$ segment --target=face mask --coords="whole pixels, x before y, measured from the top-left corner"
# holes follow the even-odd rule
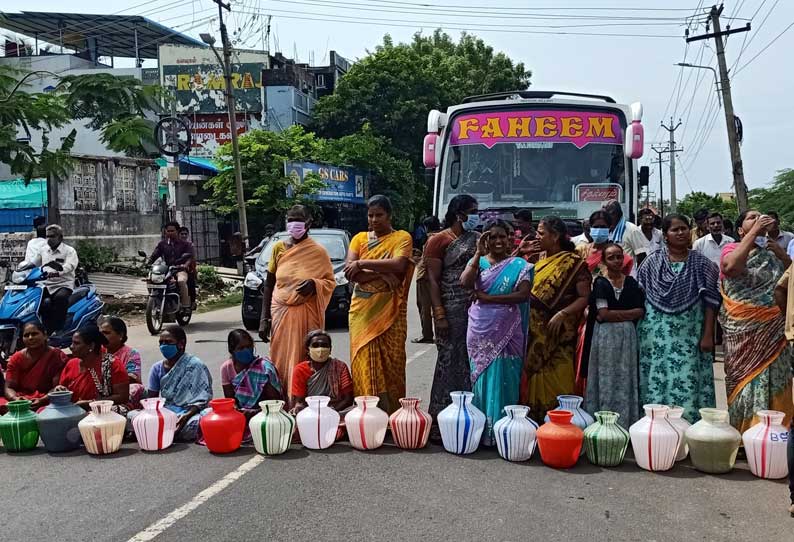
[[[306,222],[288,222],[286,228],[287,232],[291,235],[292,238],[296,240],[301,239],[305,235],[306,231]]]
[[[604,243],[608,240],[609,234],[609,228],[593,228],[591,227],[590,231],[590,235],[594,243],[599,244]]]
[[[327,347],[310,347],[309,350],[309,355],[312,360],[316,362],[321,363],[327,361],[330,356],[331,348]]]
[[[234,360],[243,365],[248,365],[252,363],[256,356],[253,348],[248,348],[233,353]]]
[[[159,347],[161,353],[165,359],[173,359],[178,353],[178,349],[177,345],[171,344],[161,344]]]
[[[766,248],[767,247],[768,239],[766,236],[757,236],[755,239],[755,243],[758,247],[762,248]]]
[[[467,216],[467,220],[462,223],[462,226],[465,231],[472,231],[476,229],[480,222],[480,218],[478,214],[474,213]]]

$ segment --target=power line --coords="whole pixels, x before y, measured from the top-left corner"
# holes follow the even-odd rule
[[[613,6],[603,7],[596,7],[592,6],[584,7],[534,7],[530,8],[518,7],[491,6],[496,9],[515,10],[524,10],[549,11],[553,10],[586,11],[637,11],[641,12],[645,11],[658,12],[671,11],[675,12],[682,11],[691,12],[692,8],[658,8],[636,7],[617,7]],[[369,0],[374,3],[379,3],[405,5],[410,5],[420,7],[430,6],[430,4],[424,3],[420,3],[406,2],[398,0]],[[437,7],[448,9],[472,9],[471,5],[456,5],[444,4]]]
[[[734,78],[745,68],[762,54],[790,29],[794,26],[794,22],[792,22],[756,54],[752,58],[737,69],[734,74]]]

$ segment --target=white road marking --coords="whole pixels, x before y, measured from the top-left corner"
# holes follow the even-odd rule
[[[201,505],[230,485],[264,461],[264,456],[256,455],[228,474],[198,494],[191,500],[140,532],[128,540],[128,542],[143,542],[152,540],[161,534],[178,521],[186,516]]]
[[[407,359],[406,364],[406,365],[411,363],[422,356],[430,350],[434,345],[429,345],[420,350],[416,352]]]

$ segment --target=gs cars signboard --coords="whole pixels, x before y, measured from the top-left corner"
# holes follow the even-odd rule
[[[319,201],[365,204],[366,190],[369,175],[367,171],[349,167],[343,167],[320,163],[287,161],[285,165],[285,176],[294,178],[297,183],[301,183],[307,174],[313,173],[319,176],[326,186],[315,197]]]

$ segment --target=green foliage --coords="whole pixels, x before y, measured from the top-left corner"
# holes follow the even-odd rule
[[[722,199],[719,195],[710,196],[703,192],[693,192],[686,195],[682,200],[678,202],[677,211],[681,213],[693,218],[695,212],[703,208],[707,209],[711,212],[719,212],[725,218],[734,221],[738,215],[738,207],[734,200],[727,202]]]
[[[750,208],[758,210],[762,212],[775,211],[779,213],[783,229],[790,229],[794,227],[794,169],[785,169],[778,172],[771,186],[767,188],[761,188],[750,190],[749,195],[749,200]]]
[[[148,157],[157,153],[155,144],[154,131],[155,123],[145,118],[139,117],[127,117],[110,123],[101,129],[101,141],[111,150],[124,153],[129,156],[142,157]]]
[[[112,248],[101,246],[89,241],[81,240],[77,242],[76,249],[80,263],[88,272],[100,271],[104,271],[108,265],[116,260],[117,255]]]
[[[197,269],[197,285],[202,292],[215,293],[225,290],[225,284],[215,268],[213,266],[205,265],[199,265]]]

